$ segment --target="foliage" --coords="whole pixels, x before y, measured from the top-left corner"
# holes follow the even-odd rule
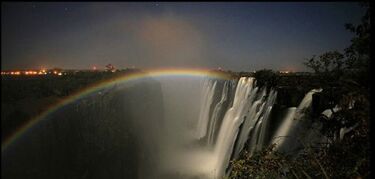
[[[370,49],[370,14],[369,3],[362,4],[367,10],[359,25],[347,24],[344,27],[355,34],[349,47],[345,49],[343,54],[337,51],[331,51],[324,53],[318,57],[314,56],[306,61],[304,64],[313,70],[320,81],[323,91],[320,95],[322,100],[326,101],[323,109],[330,108],[333,113],[329,119],[323,116],[313,118],[313,120],[319,120],[323,126],[321,132],[327,137],[327,143],[319,146],[305,146],[303,152],[293,158],[285,154],[281,154],[275,151],[271,147],[252,156],[248,155],[245,150],[239,160],[233,161],[233,169],[229,178],[322,178],[368,178],[370,173],[369,166],[370,145],[369,138],[369,115],[370,111],[369,94],[369,73]],[[332,110],[336,106],[341,110],[335,111]]]
[[[319,56],[319,59],[316,59],[315,56],[314,56],[306,62],[305,63],[306,66],[313,69],[316,72],[314,73],[319,73],[340,72],[343,67],[344,63],[344,55],[340,53],[337,51],[329,51],[331,52],[327,52]]]
[[[370,52],[369,48],[370,46],[370,33],[369,8],[368,8],[360,24],[356,26],[351,24],[346,24],[346,28],[355,33],[355,37],[353,38],[349,47],[345,49],[345,57],[340,55],[342,64],[345,68],[328,71],[326,72],[331,76],[337,75],[335,84],[336,88],[334,90],[336,94],[334,102],[340,109],[338,112],[334,112],[330,120],[322,120],[324,125],[326,134],[334,134],[338,135],[343,127],[350,127],[354,125],[364,126],[369,117],[369,100],[368,102],[369,94],[368,77],[369,69],[368,71]],[[329,86],[335,83],[329,80],[324,87],[323,95],[330,91]],[[332,56],[327,56],[327,59],[333,60],[337,58]],[[321,76],[327,76],[326,74]]]
[[[240,159],[231,162],[233,168],[229,178],[239,179],[248,178],[320,178],[355,178],[359,176],[365,177],[369,177],[369,160],[366,158],[369,154],[368,135],[353,135],[353,138],[347,138],[340,143],[333,143],[328,148],[326,144],[323,144],[319,147],[306,146],[300,154],[296,157],[273,151],[273,146],[258,152],[251,156],[246,151],[242,152]],[[343,147],[343,145],[347,145],[349,147]]]
[[[264,70],[259,70],[255,72],[254,76],[257,80],[257,85],[262,87],[263,86],[273,87],[277,85],[279,78],[279,77],[273,70],[267,69],[262,69]]]
[[[362,5],[368,8],[361,20],[361,24],[357,25],[349,24],[344,25],[347,29],[355,34],[349,47],[345,49],[345,55],[338,52],[328,52],[321,55],[319,59],[312,58],[305,63],[306,66],[311,68],[321,77],[324,91],[322,95],[329,96],[334,96],[332,102],[340,108],[339,112],[334,113],[332,119],[323,121],[325,125],[325,129],[326,134],[339,133],[342,127],[349,127],[355,125],[362,125],[364,119],[368,119],[369,110],[368,112],[369,104],[369,87],[368,85],[370,49],[370,10],[367,3]],[[336,95],[331,95],[333,90]],[[362,112],[363,115],[356,114]],[[335,88],[331,89],[333,85]]]
[[[350,46],[349,47],[345,49],[345,54],[348,59],[347,60],[347,64],[349,68],[353,68],[357,69],[366,70],[368,69],[369,60],[370,56],[370,38],[371,40],[370,33],[371,29],[370,18],[370,11],[369,4],[363,4],[364,7],[367,7],[367,10],[364,16],[363,16],[361,20],[361,24],[360,24],[356,26],[352,24],[346,24],[345,27],[356,35],[351,41],[352,42]]]
[[[244,152],[241,160],[233,161],[232,163],[233,167],[233,171],[230,175],[230,178],[269,178],[300,178],[304,177],[311,178],[321,178],[328,177],[326,171],[318,159],[315,152],[312,148],[306,147],[304,151],[296,158],[274,151],[273,150],[274,145],[262,151],[256,152],[252,157],[246,152]]]

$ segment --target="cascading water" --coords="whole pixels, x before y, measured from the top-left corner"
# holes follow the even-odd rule
[[[305,116],[305,110],[309,109],[311,105],[312,101],[312,97],[314,93],[321,92],[323,89],[313,89],[306,94],[297,108],[293,107],[289,108],[287,114],[284,119],[282,123],[277,131],[274,135],[272,143],[276,143],[275,149],[280,151],[287,152],[295,150],[298,146],[302,145],[301,142],[303,142],[303,136],[301,135],[301,131],[311,125],[309,120],[304,120]]]
[[[289,144],[295,145],[281,136],[295,135],[303,128],[301,122],[295,122],[294,118],[300,119],[304,118],[304,111],[311,106],[312,96],[314,93],[322,91],[314,89],[307,93],[301,102],[298,108],[294,107],[289,108],[280,126],[273,136],[273,140],[267,141],[268,137],[272,131],[268,131],[270,123],[269,118],[277,96],[277,91],[272,89],[260,88],[256,86],[255,78],[251,77],[242,77],[238,80],[231,104],[227,108],[223,107],[223,103],[228,101],[229,81],[225,82],[222,88],[218,87],[216,81],[208,80],[203,85],[202,103],[198,126],[197,125],[198,140],[206,137],[207,142],[202,145],[212,146],[213,150],[211,153],[213,162],[212,168],[214,174],[209,176],[214,178],[221,177],[228,173],[229,160],[238,158],[246,143],[248,152],[252,155],[256,151],[258,151],[272,143],[276,143],[277,149]],[[216,104],[213,98],[218,91],[221,91],[221,96],[220,94]],[[219,113],[223,110],[227,111],[221,120]],[[219,125],[217,121],[222,121]]]
[[[210,80],[206,81],[203,86],[203,98],[201,111],[197,128],[198,139],[201,139],[207,135],[207,145],[213,145],[213,157],[215,161],[213,166],[215,171],[214,177],[218,177],[223,176],[231,158],[233,151],[235,159],[243,148],[245,143],[248,139],[250,132],[256,123],[257,128],[253,133],[252,140],[256,148],[252,150],[260,150],[264,143],[264,139],[267,131],[268,118],[277,95],[277,91],[271,90],[267,93],[266,87],[259,91],[257,86],[256,88],[255,78],[251,77],[243,77],[238,80],[232,104],[227,108],[223,108],[223,103],[228,100],[229,81],[225,82],[221,91],[220,100],[215,104],[212,103],[215,91],[219,90],[216,85],[216,83]],[[219,121],[219,115],[222,110],[226,110],[219,128],[217,127],[217,121]],[[211,106],[214,106],[212,113],[210,113]],[[219,129],[218,133],[214,130]],[[213,141],[216,137],[216,142]]]
[[[207,130],[208,120],[209,122],[210,106],[211,106],[214,95],[216,84],[217,83],[216,81],[208,80],[206,81],[204,81],[203,88],[203,94],[205,94],[202,99],[201,102],[201,109],[199,117],[198,125],[197,130],[197,138],[200,139],[206,136]]]
[[[109,88],[66,107],[63,111],[50,116],[53,120],[47,121],[45,125],[41,125],[43,136],[36,133],[27,140],[29,148],[20,147],[13,152],[27,155],[26,151],[33,151],[29,156],[16,159],[8,158],[14,168],[22,171],[27,169],[35,161],[40,161],[38,171],[50,166],[48,178],[55,178],[56,173],[63,173],[68,179],[86,173],[92,173],[91,178],[105,178],[108,172],[115,174],[109,178],[220,178],[230,173],[230,161],[239,157],[242,150],[246,149],[251,154],[275,142],[277,151],[295,150],[300,144],[291,138],[301,137],[302,131],[306,133],[305,141],[317,136],[308,130],[311,125],[305,118],[304,111],[311,106],[313,94],[322,90],[312,90],[306,94],[298,107],[291,107],[283,110],[286,114],[280,118],[281,123],[277,125],[273,119],[278,94],[276,90],[257,86],[255,77],[242,77],[237,80],[222,80],[206,79],[199,85],[200,80],[190,88],[190,84],[180,85],[187,81],[177,80],[179,88],[172,84],[156,81],[149,79],[115,88]],[[49,149],[55,152],[61,157],[52,160],[62,161],[69,157],[72,161],[78,161],[76,166],[70,166],[69,162],[64,163],[63,168],[58,165],[50,165]],[[56,136],[65,140],[49,140],[51,145],[35,142],[41,136],[47,138]],[[74,151],[83,151],[88,157],[78,155]],[[88,165],[76,174],[72,168],[81,168]],[[91,160],[96,157],[100,162],[90,164]],[[180,90],[190,91],[181,95]],[[343,129],[342,135],[350,129]],[[329,111],[325,111],[326,116],[330,116]],[[33,158],[33,153],[38,153],[37,157]],[[23,161],[31,157],[28,163]],[[16,172],[9,170],[10,175]],[[20,167],[19,163],[26,163]],[[198,95],[201,88],[201,97]],[[101,167],[103,163],[108,166]],[[201,102],[196,106],[190,106]]]
[[[243,121],[245,117],[245,113],[249,105],[248,100],[250,96],[250,93],[253,88],[254,78],[240,78],[236,90],[233,104],[227,111],[224,117],[218,136],[217,141],[215,145],[214,152],[217,157],[217,162],[216,167],[217,171],[216,176],[222,176],[229,161],[235,142],[239,129],[239,127]]]
[[[230,82],[226,81],[223,88],[220,101],[216,105],[213,112],[212,116],[210,120],[210,123],[208,131],[208,144],[211,145],[212,145],[214,141],[215,127],[217,123],[219,117],[220,117],[219,115],[223,107],[224,102],[226,102],[228,98],[229,83]]]

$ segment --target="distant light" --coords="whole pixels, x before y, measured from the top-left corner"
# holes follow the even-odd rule
[[[60,72],[57,74],[60,76],[63,74]]]
[[[288,71],[278,71],[283,74],[287,74],[291,72]]]
[[[57,74],[57,71],[53,71],[54,74]]]

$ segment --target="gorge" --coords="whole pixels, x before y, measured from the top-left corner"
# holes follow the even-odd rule
[[[238,158],[244,147],[252,154],[276,143],[275,149],[282,152],[297,153],[304,143],[312,143],[324,140],[314,129],[320,125],[309,120],[311,106],[314,94],[318,93],[323,89],[312,89],[303,96],[298,97],[299,105],[293,106],[282,105],[277,89],[266,86],[258,86],[255,77],[243,77],[228,79],[213,78],[209,76],[191,77],[182,76],[156,77],[151,75],[131,82],[112,84],[103,89],[96,91],[62,107],[48,116],[29,131],[8,150],[3,153],[2,168],[4,177],[20,178],[97,178],[220,178],[231,173],[230,161]]]

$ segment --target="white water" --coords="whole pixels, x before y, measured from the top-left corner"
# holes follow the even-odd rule
[[[311,106],[312,95],[322,90],[313,90],[307,93],[298,107],[289,108],[281,121],[281,125],[274,123],[273,116],[277,115],[274,110],[279,108],[274,106],[277,95],[276,90],[257,87],[255,79],[250,77],[243,77],[238,80],[226,81],[207,79],[200,85],[196,79],[169,79],[161,85],[163,96],[154,96],[156,88],[151,88],[143,91],[143,86],[138,86],[133,83],[130,89],[126,89],[127,94],[122,90],[114,88],[104,90],[97,96],[87,99],[92,105],[87,105],[86,99],[66,109],[67,111],[74,110],[73,114],[68,116],[68,122],[54,123],[62,120],[49,120],[51,125],[61,124],[63,128],[56,133],[55,128],[48,125],[45,129],[52,130],[55,137],[60,136],[64,137],[66,133],[61,131],[73,132],[73,135],[66,136],[84,135],[82,141],[86,141],[79,148],[78,152],[93,148],[94,152],[89,152],[90,157],[108,151],[110,160],[105,163],[101,162],[102,165],[115,164],[103,167],[98,176],[108,175],[112,165],[121,171],[130,166],[132,171],[124,171],[132,176],[138,176],[138,178],[221,178],[230,173],[229,161],[238,158],[244,148],[252,154],[273,142],[277,143],[277,150],[294,149],[300,144],[291,138],[301,137],[303,133],[307,133],[303,139],[311,141],[316,135],[310,130],[312,126],[305,120],[304,110]],[[356,126],[349,128],[343,128],[338,137],[342,137]],[[36,151],[38,159],[40,154],[38,145],[25,145]],[[32,134],[38,137],[43,136],[43,142],[49,133],[44,132]],[[67,157],[78,148],[72,147],[67,153],[63,152]],[[74,123],[78,117],[87,116],[87,119]],[[116,149],[127,149],[122,152],[112,151],[112,143]],[[334,115],[330,110],[322,113],[328,117]],[[55,114],[60,119],[64,118],[63,111]],[[47,150],[55,148],[42,144],[41,148]],[[90,172],[101,169],[100,165],[95,165]],[[71,130],[62,130],[71,128],[72,124],[80,124]],[[114,134],[120,135],[124,134],[126,138],[118,138]],[[14,166],[19,166],[20,161],[15,159]],[[100,126],[97,131],[89,126]],[[274,140],[270,140],[268,136],[274,134]],[[113,111],[118,112],[121,115],[112,115]],[[34,144],[35,140],[23,140]],[[63,142],[61,146],[71,146]],[[124,146],[118,144],[125,140]],[[126,123],[117,123],[127,119]],[[123,128],[116,128],[116,126],[126,126]],[[269,131],[269,126],[275,129]],[[78,138],[73,143],[82,140]],[[92,161],[88,158],[82,161]],[[161,109],[166,113],[160,114]],[[121,160],[120,156],[127,156]],[[202,94],[199,99],[200,89]],[[19,153],[24,154],[23,149]],[[14,161],[12,157],[8,160]],[[28,164],[25,168],[32,166]],[[154,108],[160,106],[164,108]],[[91,132],[100,132],[95,134]],[[57,140],[48,140],[54,142]],[[39,171],[43,171],[44,167]]]
[[[284,151],[282,152],[288,151],[286,150],[291,151],[299,145],[301,145],[302,144],[298,144],[302,140],[302,136],[300,136],[301,130],[303,130],[303,126],[306,122],[306,120],[304,120],[305,114],[304,112],[310,108],[312,101],[312,97],[314,93],[320,92],[323,90],[321,89],[313,89],[306,94],[297,108],[293,107],[289,108],[287,113],[285,117],[277,131],[273,137],[272,143],[276,144],[275,149],[275,150]]]
[[[246,145],[248,151],[251,155],[272,143],[276,143],[276,150],[282,150],[284,146],[297,145],[283,136],[296,137],[303,128],[304,123],[298,121],[293,119],[303,119],[305,110],[311,106],[312,98],[313,93],[322,91],[314,89],[307,93],[298,107],[289,108],[280,125],[272,137],[271,141],[268,141],[268,136],[272,133],[268,129],[271,124],[269,120],[271,112],[277,96],[277,91],[272,89],[260,88],[256,86],[255,78],[251,77],[241,77],[233,90],[233,81],[226,81],[221,84],[217,81],[208,79],[202,83],[202,88],[200,111],[196,127],[192,136],[187,137],[191,144],[195,141],[203,141],[187,147],[189,142],[184,146],[175,146],[169,149],[163,149],[169,157],[163,162],[168,164],[161,167],[164,171],[175,172],[184,176],[193,176],[203,178],[220,178],[228,174],[230,170],[229,165],[230,160],[237,159],[240,153]]]
[[[210,107],[212,103],[216,86],[217,82],[216,81],[208,80],[206,81],[204,81],[203,88],[203,93],[204,95],[201,101],[201,109],[199,117],[198,125],[196,134],[198,139],[200,139],[206,136],[207,130],[208,120],[209,122]]]
[[[251,77],[243,77],[239,79],[235,92],[233,103],[226,112],[224,116],[216,138],[216,142],[213,141],[219,115],[223,104],[228,98],[228,90],[229,86],[226,81],[222,90],[220,101],[216,105],[211,103],[203,102],[202,110],[200,115],[197,132],[200,139],[204,137],[205,131],[208,131],[208,140],[207,144],[211,145],[215,143],[213,147],[213,153],[215,162],[213,166],[215,170],[214,175],[216,177],[223,176],[231,158],[233,152],[236,159],[239,153],[243,148],[246,141],[248,140],[249,134],[256,122],[259,129],[254,132],[253,139],[255,146],[258,146],[253,150],[258,150],[262,147],[267,130],[268,118],[277,95],[276,91],[271,90],[268,94],[266,89],[258,90],[258,87],[255,87],[255,79]],[[212,101],[215,86],[212,82],[204,85],[204,98]],[[211,105],[215,105],[211,118],[207,117],[210,112]],[[236,147],[234,149],[236,140],[238,141]],[[240,130],[240,125],[243,124],[242,130]]]
[[[219,113],[223,110],[222,109],[224,102],[226,102],[228,98],[229,83],[227,80],[224,84],[224,85],[219,103],[217,103],[215,107],[210,121],[208,137],[208,144],[211,145],[214,143],[214,139],[215,129],[219,117]]]

